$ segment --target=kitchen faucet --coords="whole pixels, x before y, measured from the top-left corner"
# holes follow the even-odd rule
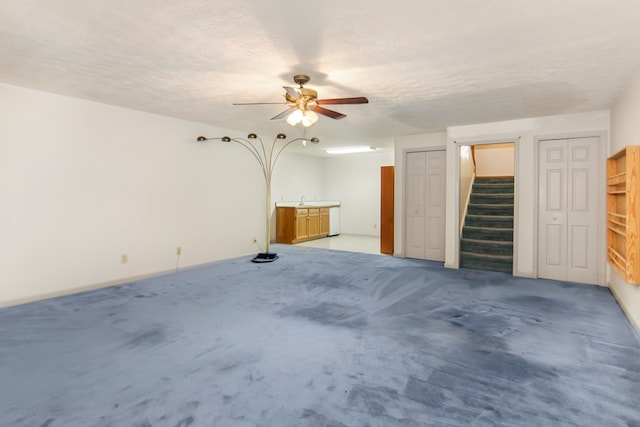
[[[299,204],[300,206],[304,205],[305,196],[303,195],[302,194],[301,199]]]

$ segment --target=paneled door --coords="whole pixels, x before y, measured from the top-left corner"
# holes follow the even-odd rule
[[[545,140],[539,141],[539,191],[538,214],[538,277],[544,278],[596,284],[598,280],[598,231],[599,211],[598,207],[599,142],[598,137]]]
[[[381,166],[380,199],[380,252],[384,254],[393,255],[394,251],[394,188],[395,166]]]
[[[445,254],[445,182],[446,160],[445,151],[407,152],[405,163],[406,167],[405,180],[406,190],[405,207],[405,253],[406,257],[443,261]]]

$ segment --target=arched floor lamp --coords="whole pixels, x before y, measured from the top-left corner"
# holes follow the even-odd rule
[[[256,133],[249,133],[246,139],[237,137],[233,138],[226,136],[209,138],[202,136],[197,137],[197,142],[203,142],[211,140],[219,140],[223,142],[233,142],[239,144],[248,150],[257,160],[263,172],[266,185],[266,198],[265,215],[266,217],[265,252],[257,254],[252,260],[253,262],[262,263],[275,261],[279,256],[275,253],[271,253],[269,249],[270,242],[271,222],[271,183],[273,170],[280,155],[285,148],[296,141],[301,141],[306,146],[307,141],[315,144],[319,144],[319,139],[315,137],[309,139],[305,138],[297,138],[286,142],[286,135],[282,133],[277,134],[270,146],[266,146],[261,138]]]

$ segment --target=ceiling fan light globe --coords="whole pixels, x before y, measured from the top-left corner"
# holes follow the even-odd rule
[[[294,126],[300,122],[303,118],[303,114],[301,110],[297,109],[291,113],[286,120],[289,125]]]
[[[308,111],[304,113],[302,120],[302,124],[306,127],[308,127],[312,125],[316,122],[317,122],[318,118],[317,114],[312,111]]]

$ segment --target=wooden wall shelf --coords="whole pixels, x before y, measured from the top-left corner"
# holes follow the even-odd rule
[[[628,283],[640,284],[640,194],[640,146],[628,146],[607,159],[607,260],[616,272]]]

